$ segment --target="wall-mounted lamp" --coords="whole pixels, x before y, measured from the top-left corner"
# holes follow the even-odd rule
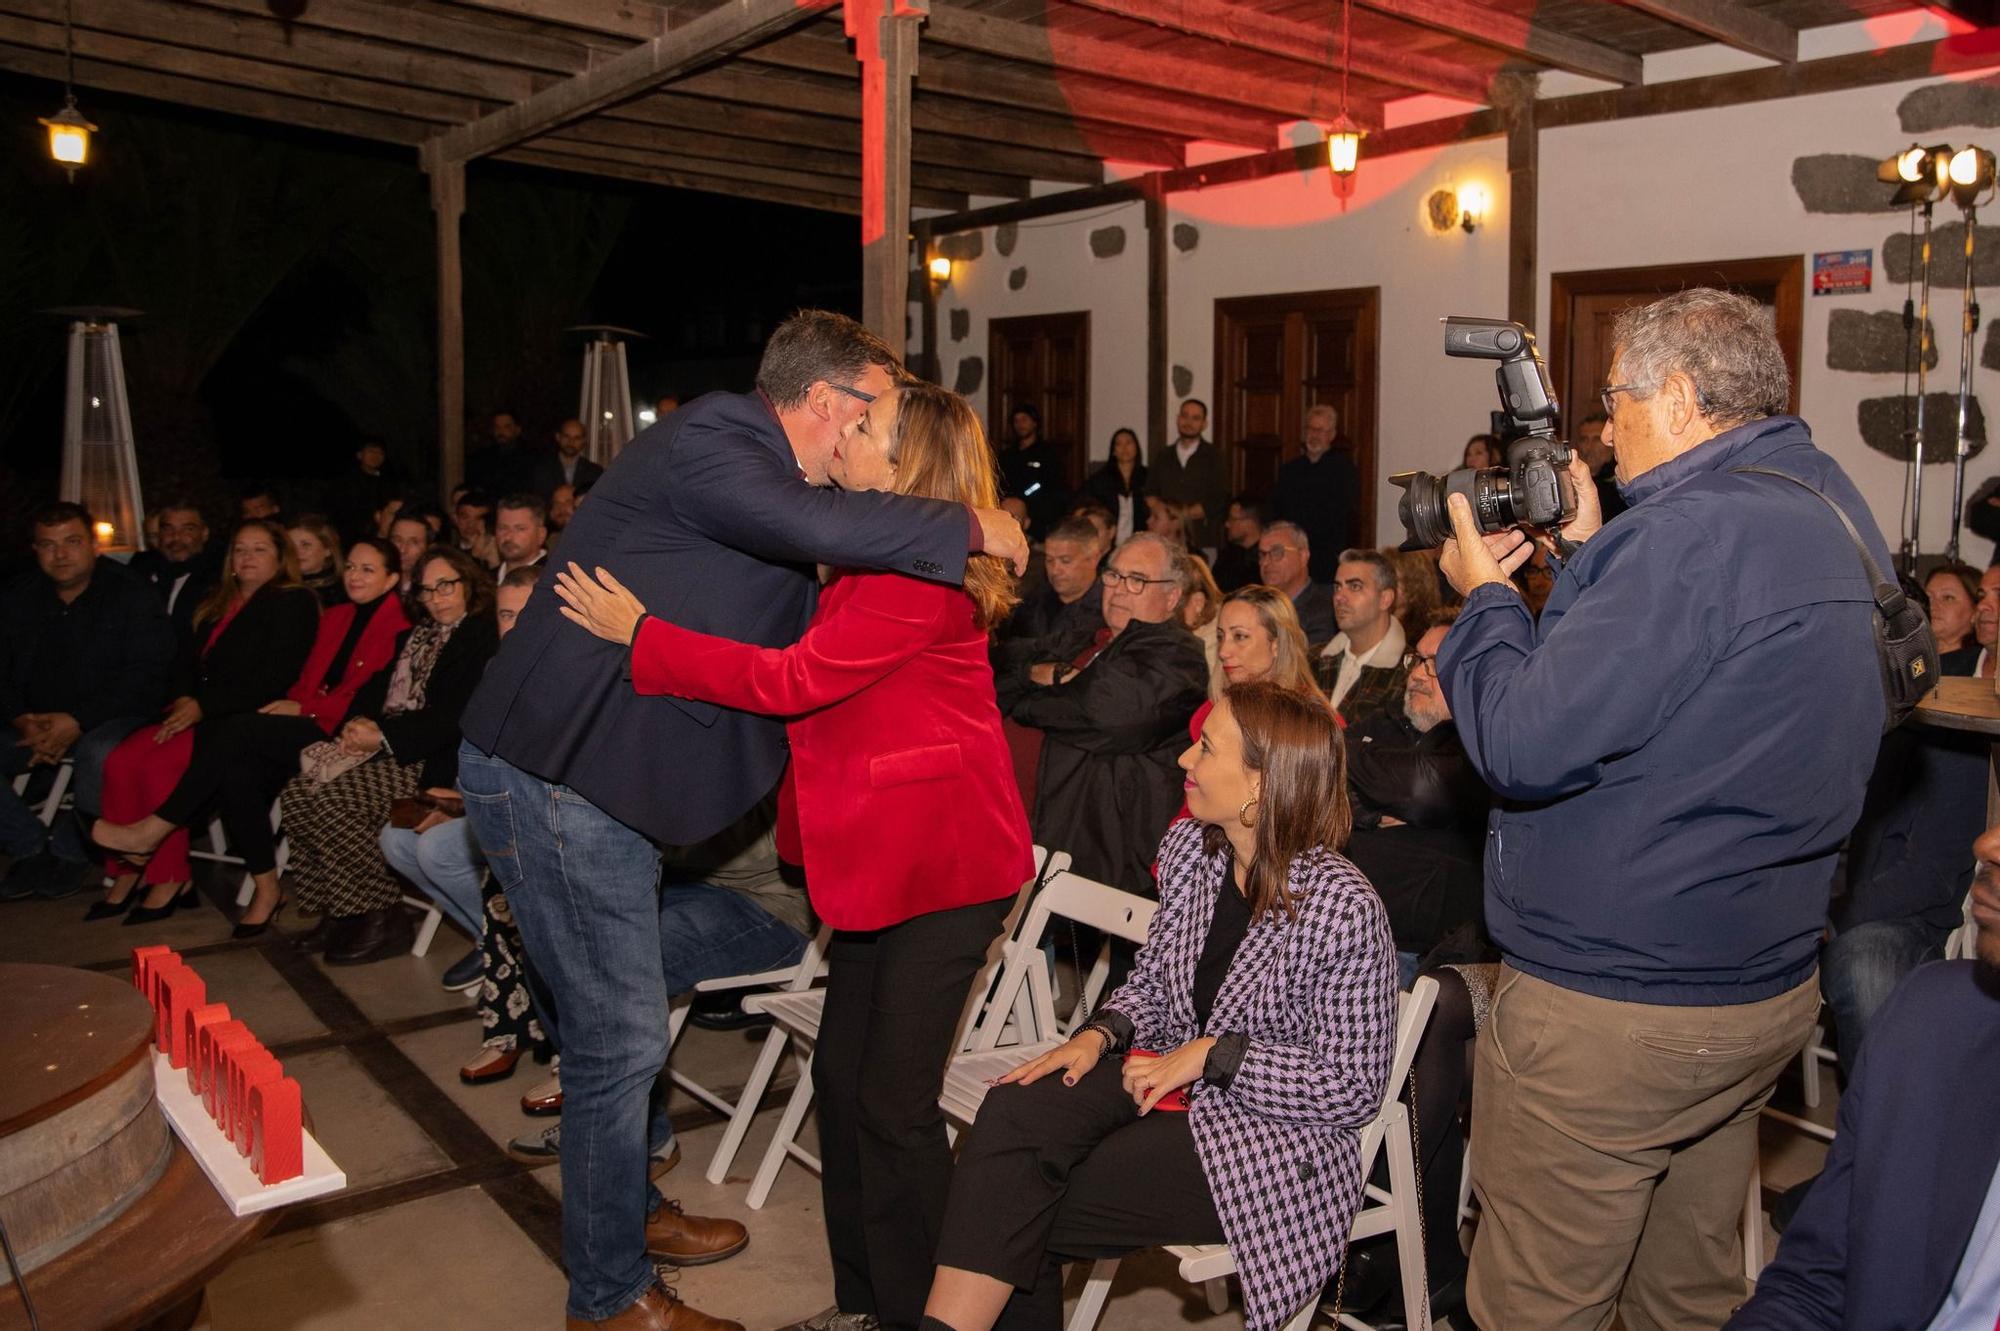
[[[935,284],[941,286],[949,284],[952,273],[952,261],[944,255],[934,255],[928,262],[928,275]]]
[[[1488,195],[1483,186],[1469,185],[1458,191],[1460,213],[1459,226],[1470,235],[1483,220],[1489,205]]]

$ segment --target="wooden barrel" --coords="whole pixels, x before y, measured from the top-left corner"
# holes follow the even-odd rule
[[[50,965],[0,964],[0,1217],[24,1275],[60,1257],[108,1225],[154,1187],[173,1157],[173,1135],[154,1097],[151,1007],[124,978]],[[11,1283],[12,1275],[0,1262],[0,1288]]]

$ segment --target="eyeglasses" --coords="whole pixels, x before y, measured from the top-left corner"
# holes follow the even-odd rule
[[[829,382],[828,386],[833,389],[865,404],[870,404],[876,400],[876,395],[867,393],[851,386]]]
[[[1410,649],[1402,660],[1406,668],[1412,675],[1421,668],[1436,676],[1437,653],[1426,654]]]
[[[1126,573],[1107,567],[1100,574],[1100,581],[1108,588],[1122,586],[1127,593],[1135,595],[1142,594],[1149,585],[1163,585],[1176,582],[1174,578],[1152,579],[1133,573]]]
[[[1295,548],[1284,545],[1277,545],[1266,548],[1260,548],[1258,552],[1258,559],[1260,563],[1271,562],[1295,552]]]
[[[425,600],[432,599],[462,585],[463,578],[447,578],[428,585],[418,585],[415,589],[416,598]]]
[[[1648,389],[1652,386],[1641,383],[1627,383],[1608,386],[1600,391],[1600,403],[1607,418],[1614,414],[1615,405],[1614,400],[1615,396],[1622,393],[1637,393]]]

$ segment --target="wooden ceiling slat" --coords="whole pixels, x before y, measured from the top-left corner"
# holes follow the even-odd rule
[[[638,148],[609,144],[575,136],[565,129],[527,142],[528,146],[584,158],[667,171],[694,172],[728,180],[738,180],[807,192],[841,193],[851,186],[859,197],[858,175],[830,174],[811,169],[785,168],[691,157],[650,148]],[[912,201],[919,206],[961,211],[968,201],[965,192],[913,186]]]
[[[1798,39],[1796,30],[1773,18],[1730,0],[1623,0],[1628,6],[1735,48],[1785,64],[1797,61]]]
[[[665,7],[628,0],[454,0],[467,10],[485,10],[520,16],[540,23],[606,34],[634,40],[650,40],[669,31],[668,12]]]
[[[1637,84],[1643,80],[1643,62],[1639,57],[1598,42],[1571,36],[1489,6],[1462,0],[1361,0],[1369,9],[1427,27],[1542,65],[1627,85]]]
[[[541,148],[515,147],[492,155],[495,159],[596,176],[601,176],[830,212],[858,215],[861,209],[858,193],[851,197],[836,193],[808,192],[682,170],[665,170],[612,162]]]
[[[1177,0],[1171,5],[1161,5],[1155,0],[1075,0],[1080,6],[1213,41],[1258,50],[1314,66],[1339,68],[1338,36],[1325,27],[1274,17],[1247,5],[1218,0]],[[1370,78],[1417,90],[1439,93],[1481,103],[1488,99],[1488,79],[1473,67],[1357,36],[1352,45],[1351,68]]]

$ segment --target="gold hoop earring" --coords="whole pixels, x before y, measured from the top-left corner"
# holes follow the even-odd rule
[[[1239,808],[1238,819],[1240,824],[1247,829],[1255,825],[1249,815],[1249,810],[1258,803],[1257,797],[1252,797],[1245,800]]]

